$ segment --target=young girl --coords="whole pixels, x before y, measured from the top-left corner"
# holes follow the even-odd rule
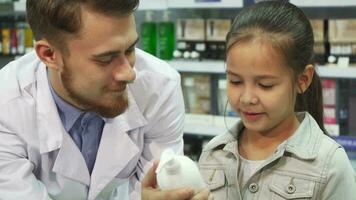
[[[297,199],[314,199],[349,200],[356,199],[356,191],[355,174],[343,148],[326,135],[323,125],[322,99],[320,79],[316,73],[313,63],[313,33],[310,23],[302,11],[292,4],[273,1],[263,1],[243,10],[238,14],[227,36],[227,57],[226,61],[227,85],[227,93],[229,102],[242,118],[229,133],[219,135],[209,142],[204,149],[199,162],[201,172],[216,200],[225,200],[252,199],[256,200]]]

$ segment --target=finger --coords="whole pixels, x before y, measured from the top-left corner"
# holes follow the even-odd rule
[[[194,190],[193,190],[189,188],[180,188],[182,189],[168,190],[163,190],[165,191],[154,189],[143,189],[142,196],[142,200],[184,200],[191,199],[194,195]]]
[[[209,200],[214,200],[214,198],[212,194],[213,193],[210,193],[208,199]]]
[[[156,178],[156,174],[155,172],[158,165],[158,162],[160,161],[154,161],[153,165],[149,170],[145,176],[142,182],[142,186],[143,188],[148,187],[150,187],[155,188],[157,184]]]
[[[184,200],[191,199],[194,195],[194,190],[190,188],[179,188],[181,189],[165,190],[163,191],[161,190],[158,197],[159,200]]]
[[[194,200],[208,200],[210,197],[210,190],[206,188],[206,189],[201,190],[191,199]],[[211,196],[212,198],[212,195]]]

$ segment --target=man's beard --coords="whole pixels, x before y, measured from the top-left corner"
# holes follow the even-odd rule
[[[128,99],[127,91],[122,92],[122,94],[117,94],[116,102],[113,100],[106,104],[100,103],[92,99],[88,98],[83,95],[73,87],[73,81],[72,74],[69,67],[68,68],[66,64],[64,59],[63,61],[64,65],[63,73],[62,71],[61,77],[62,83],[64,88],[67,92],[70,98],[76,102],[80,107],[86,111],[94,112],[98,114],[103,117],[110,118],[116,117],[124,112],[127,108],[129,104]],[[104,98],[107,96],[103,96],[100,98]],[[106,92],[111,92],[110,90]],[[100,97],[95,97],[98,98]]]

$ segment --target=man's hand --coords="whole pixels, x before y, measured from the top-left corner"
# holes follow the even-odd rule
[[[191,188],[184,188],[168,190],[164,190],[164,191],[157,188],[157,183],[155,171],[158,165],[158,162],[154,162],[154,163],[153,167],[149,170],[144,179],[142,182],[142,189],[141,200],[213,200],[212,195],[211,195],[209,190],[207,189],[202,190],[195,194],[194,195],[194,190]]]

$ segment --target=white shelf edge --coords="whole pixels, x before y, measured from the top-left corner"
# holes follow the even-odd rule
[[[225,67],[225,62],[223,61],[189,61],[179,60],[175,60],[173,61],[168,61],[169,64],[178,71],[180,72],[203,73],[216,73],[221,74],[225,73],[226,68]],[[317,73],[318,71],[320,77],[325,78],[345,78],[356,79],[356,67],[349,67],[345,68],[335,67],[322,66],[318,66],[317,69]]]
[[[185,116],[184,133],[186,134],[190,134],[206,136],[215,136],[219,134],[222,134],[228,131],[227,127],[231,127],[240,119],[237,117],[228,117],[213,115],[195,114],[187,113]]]
[[[297,6],[304,7],[343,7],[352,6],[356,6],[356,2],[353,0],[337,0],[339,1],[331,0],[313,0],[315,1],[307,0],[290,0],[291,3]]]
[[[138,10],[140,11],[151,10],[164,10],[168,9],[167,0],[141,0],[139,4]]]
[[[178,71],[181,72],[186,72],[205,73],[218,73],[220,74],[225,72],[225,63],[222,61],[191,61],[177,60],[175,61],[168,61],[168,63]]]
[[[222,0],[215,2],[196,2],[193,0],[167,0],[168,4],[168,8],[185,8],[183,9],[192,8],[202,8],[200,9],[209,8],[241,8],[243,5],[243,0]]]
[[[235,125],[240,119],[239,117],[227,117],[216,115],[202,114],[198,114],[186,113],[185,115],[184,134],[188,134],[206,136],[211,136],[213,137],[225,133]],[[330,134],[335,137],[339,136],[339,124],[324,124],[325,127]]]
[[[356,67],[347,67],[345,68],[337,67],[319,66],[317,69],[318,74],[323,78],[348,78],[352,79],[356,78]]]

